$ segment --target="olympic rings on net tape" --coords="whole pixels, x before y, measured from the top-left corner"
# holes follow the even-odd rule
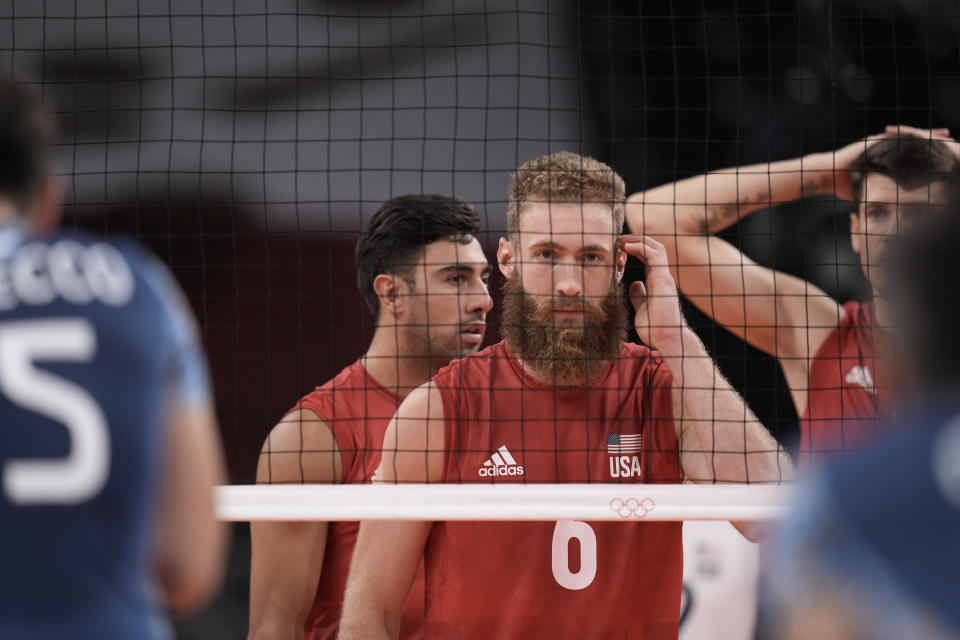
[[[632,497],[627,499],[615,498],[610,501],[610,508],[623,518],[632,518],[641,519],[654,509],[656,505],[653,499],[647,498],[638,499]]]

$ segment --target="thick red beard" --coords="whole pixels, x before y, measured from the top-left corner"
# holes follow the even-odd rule
[[[621,284],[614,280],[600,304],[581,299],[565,299],[560,306],[556,300],[540,301],[527,294],[518,276],[513,276],[505,281],[501,323],[501,331],[509,346],[541,380],[559,386],[586,386],[596,382],[613,360],[619,355],[620,345],[625,336],[626,315]],[[557,320],[553,311],[559,306],[568,309],[575,306],[584,309],[583,320]]]

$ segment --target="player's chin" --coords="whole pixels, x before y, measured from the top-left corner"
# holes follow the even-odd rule
[[[478,332],[465,331],[460,334],[460,342],[461,352],[465,355],[476,352],[479,348],[483,341],[484,335],[485,334]]]
[[[479,351],[482,340],[477,340],[473,338],[466,339],[459,335],[443,346],[446,348],[436,348],[432,350],[431,357],[439,363],[442,362],[442,366],[453,360],[456,360],[475,353]]]
[[[480,349],[480,343],[465,345],[461,348],[460,353],[456,357],[463,357],[477,353]]]

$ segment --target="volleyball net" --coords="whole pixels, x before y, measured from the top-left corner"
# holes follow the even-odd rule
[[[67,224],[105,234],[130,233],[170,264],[194,306],[207,348],[233,483],[252,484],[267,433],[298,400],[363,355],[377,326],[357,287],[355,251],[361,228],[384,202],[400,194],[447,193],[475,206],[480,220],[478,239],[493,267],[484,345],[496,343],[503,330],[504,279],[494,261],[498,240],[506,234],[510,174],[531,158],[565,149],[602,160],[625,178],[627,196],[716,170],[832,152],[894,124],[959,131],[955,8],[948,3],[796,2],[777,8],[732,3],[716,9],[694,4],[533,2],[417,3],[263,2],[138,3],[119,11],[108,4],[15,1],[0,10],[0,57],[8,69],[39,86],[60,117],[64,134],[55,159],[65,178]],[[600,424],[592,447],[610,484],[540,486],[264,486],[321,483],[301,470],[305,460],[378,450],[376,443],[298,444],[268,451],[294,459],[295,473],[260,477],[263,486],[223,488],[220,509],[226,519],[371,517],[492,518],[630,517],[692,519],[768,518],[780,512],[784,493],[771,487],[634,486],[632,451],[623,467],[604,467],[630,446],[631,431]],[[701,201],[704,225],[715,215],[732,215],[713,235],[760,265],[809,283],[820,295],[842,302],[871,295],[862,259],[848,237],[854,205],[810,183],[824,176],[799,168],[797,194],[755,193],[736,182],[732,198]],[[790,385],[777,358],[743,341],[744,328],[712,320],[711,303],[683,300],[685,316],[725,375],[776,441],[796,454],[809,387]],[[872,360],[850,364],[838,355],[844,386],[825,390],[859,395],[876,411],[878,379]],[[642,261],[628,260],[623,287],[646,277]],[[491,441],[487,450],[462,449],[493,461],[502,443]],[[688,268],[745,268],[740,265],[683,264]],[[760,177],[771,186],[782,175],[773,169]],[[555,429],[557,425],[527,423],[516,428]],[[683,476],[653,478],[676,485]],[[679,205],[669,198],[645,204]],[[754,304],[745,287],[743,305]]]

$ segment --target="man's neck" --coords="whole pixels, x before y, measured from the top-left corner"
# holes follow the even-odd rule
[[[875,324],[871,328],[874,344],[874,351],[876,355],[882,358],[888,355],[889,342],[892,331],[892,319],[889,305],[886,299],[880,296],[875,294],[873,298]]]
[[[394,325],[377,327],[369,347],[361,359],[363,365],[368,374],[381,385],[401,398],[405,398],[411,391],[424,384],[436,373],[436,369],[428,358],[404,352],[399,343],[400,328]]]
[[[876,328],[884,331],[889,332],[891,328],[890,323],[890,310],[886,299],[874,293],[873,301],[876,324]]]

